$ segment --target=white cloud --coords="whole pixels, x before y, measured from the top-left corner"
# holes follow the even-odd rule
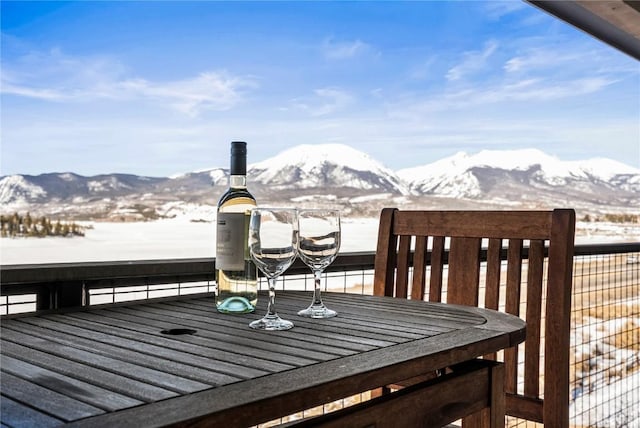
[[[523,89],[513,85],[506,87],[503,96],[504,99],[511,99],[527,101],[532,100],[548,101],[553,100],[578,96],[597,92],[616,82],[616,80],[609,79],[601,77],[594,77],[592,78],[583,78],[557,84],[550,84],[546,82],[539,86],[529,86]]]
[[[449,69],[449,70],[446,74],[446,78],[451,81],[458,80],[469,74],[476,72],[485,68],[489,59],[499,46],[495,40],[486,42],[483,50],[479,51],[471,51],[463,53],[464,59],[460,63]]]
[[[103,56],[74,57],[63,53],[58,49],[54,48],[46,52],[33,51],[19,57],[15,60],[10,62],[4,60],[2,78],[2,92],[11,94],[57,101],[66,101],[86,97],[90,94],[100,95],[97,89],[111,84],[126,75],[126,67],[114,58]]]
[[[12,83],[3,81],[1,85],[1,92],[4,94],[14,95],[31,98],[34,98],[51,101],[59,101],[65,99],[65,94],[55,90],[49,89],[31,88],[12,84]]]
[[[348,92],[335,88],[322,88],[314,90],[314,96],[303,99],[297,99],[293,100],[294,107],[307,113],[312,116],[325,116],[345,109],[355,102],[355,98]]]
[[[119,82],[113,87],[130,97],[162,100],[183,113],[194,116],[203,110],[227,110],[238,104],[242,100],[241,92],[242,88],[254,86],[253,82],[243,78],[231,76],[224,72],[205,72],[193,78],[175,81],[155,83],[142,79],[132,79]]]
[[[342,42],[333,41],[332,39],[327,39],[323,42],[322,49],[326,58],[334,60],[348,59],[372,50],[371,46],[358,39],[358,40]]]
[[[140,78],[129,77],[126,68],[116,60],[106,57],[74,57],[66,55],[57,50],[52,50],[46,54],[34,53],[24,56],[14,63],[3,65],[2,82],[2,93],[48,101],[66,102],[75,101],[95,101],[99,99],[122,100],[152,100],[171,107],[183,113],[194,116],[205,110],[227,110],[232,108],[242,100],[244,90],[257,86],[253,78],[241,76],[234,76],[225,71],[207,71],[196,76],[180,80],[155,82]]]
[[[603,77],[585,77],[576,79],[555,81],[541,78],[532,78],[489,85],[475,85],[469,88],[435,94],[430,94],[427,101],[414,98],[393,106],[393,110],[410,115],[418,117],[434,112],[444,112],[453,110],[485,108],[500,103],[517,103],[521,105],[527,102],[545,102],[571,98],[598,92],[617,81]]]
[[[408,78],[415,80],[425,80],[433,77],[433,68],[437,61],[437,57],[432,56],[422,62],[415,65],[409,69],[408,74]]]
[[[464,53],[464,61],[449,69],[446,77],[457,84],[444,87],[440,92],[429,94],[428,100],[419,100],[414,96],[410,108],[419,111],[445,111],[449,109],[461,109],[501,104],[500,108],[510,110],[509,103],[515,103],[514,106],[530,102],[553,102],[558,100],[575,98],[604,91],[613,84],[626,80],[638,71],[630,70],[624,61],[616,60],[615,56],[575,43],[571,47],[565,44],[561,46],[551,45],[539,38],[529,38],[498,42],[491,40],[487,41],[482,50]],[[505,58],[504,54],[509,51],[517,53]],[[474,75],[479,70],[487,73]]]
[[[574,64],[578,61],[581,61],[585,53],[561,53],[551,48],[546,47],[544,48],[534,48],[521,55],[516,56],[506,61],[503,67],[505,71],[509,73],[522,72],[529,72],[533,70],[544,69],[557,69],[560,64]]]
[[[527,4],[521,1],[509,0],[504,1],[493,1],[485,2],[482,4],[485,11],[488,17],[495,20],[499,20],[504,16],[522,10],[529,7]]]

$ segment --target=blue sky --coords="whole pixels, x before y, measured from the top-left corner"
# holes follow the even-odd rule
[[[160,176],[227,165],[230,140],[246,140],[249,145],[249,162],[258,162],[298,144],[343,143],[364,151],[393,170],[422,165],[463,150],[472,153],[485,149],[537,148],[564,160],[609,157],[640,168],[640,63],[523,2],[517,0],[502,2],[462,1],[365,2],[121,1],[71,2],[1,2],[1,126],[1,175],[72,171],[85,175],[115,172]]]

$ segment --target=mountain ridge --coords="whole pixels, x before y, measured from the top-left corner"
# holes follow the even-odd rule
[[[473,154],[462,152],[422,166],[393,171],[367,154],[342,144],[323,145],[300,145],[284,151],[269,159],[248,165],[248,186],[259,201],[272,204],[318,206],[335,205],[343,209],[347,215],[376,215],[382,206],[398,206],[408,208],[547,208],[571,205],[579,211],[596,212],[606,210],[629,211],[640,207],[640,170],[605,157],[578,161],[562,161],[536,149],[495,151],[486,150]],[[33,175],[18,174],[0,177],[0,199],[5,214],[7,210],[28,211],[77,219],[139,220],[167,217],[168,205],[175,212],[176,206],[214,205],[227,186],[228,168],[212,168],[165,177],[150,177],[116,173],[84,176],[70,172]]]

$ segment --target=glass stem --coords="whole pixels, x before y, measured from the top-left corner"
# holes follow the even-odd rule
[[[323,303],[321,297],[321,280],[322,270],[314,270],[314,283],[315,283],[313,299],[313,305],[316,306],[321,306]]]
[[[275,277],[273,278],[268,278],[269,292],[269,297],[266,316],[269,317],[277,316],[275,305],[275,291],[276,279]]]

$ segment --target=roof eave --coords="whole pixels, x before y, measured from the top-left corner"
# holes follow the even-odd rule
[[[602,0],[598,1],[588,0],[525,0],[525,1],[612,46],[635,59],[640,60],[640,1],[626,0]]]

